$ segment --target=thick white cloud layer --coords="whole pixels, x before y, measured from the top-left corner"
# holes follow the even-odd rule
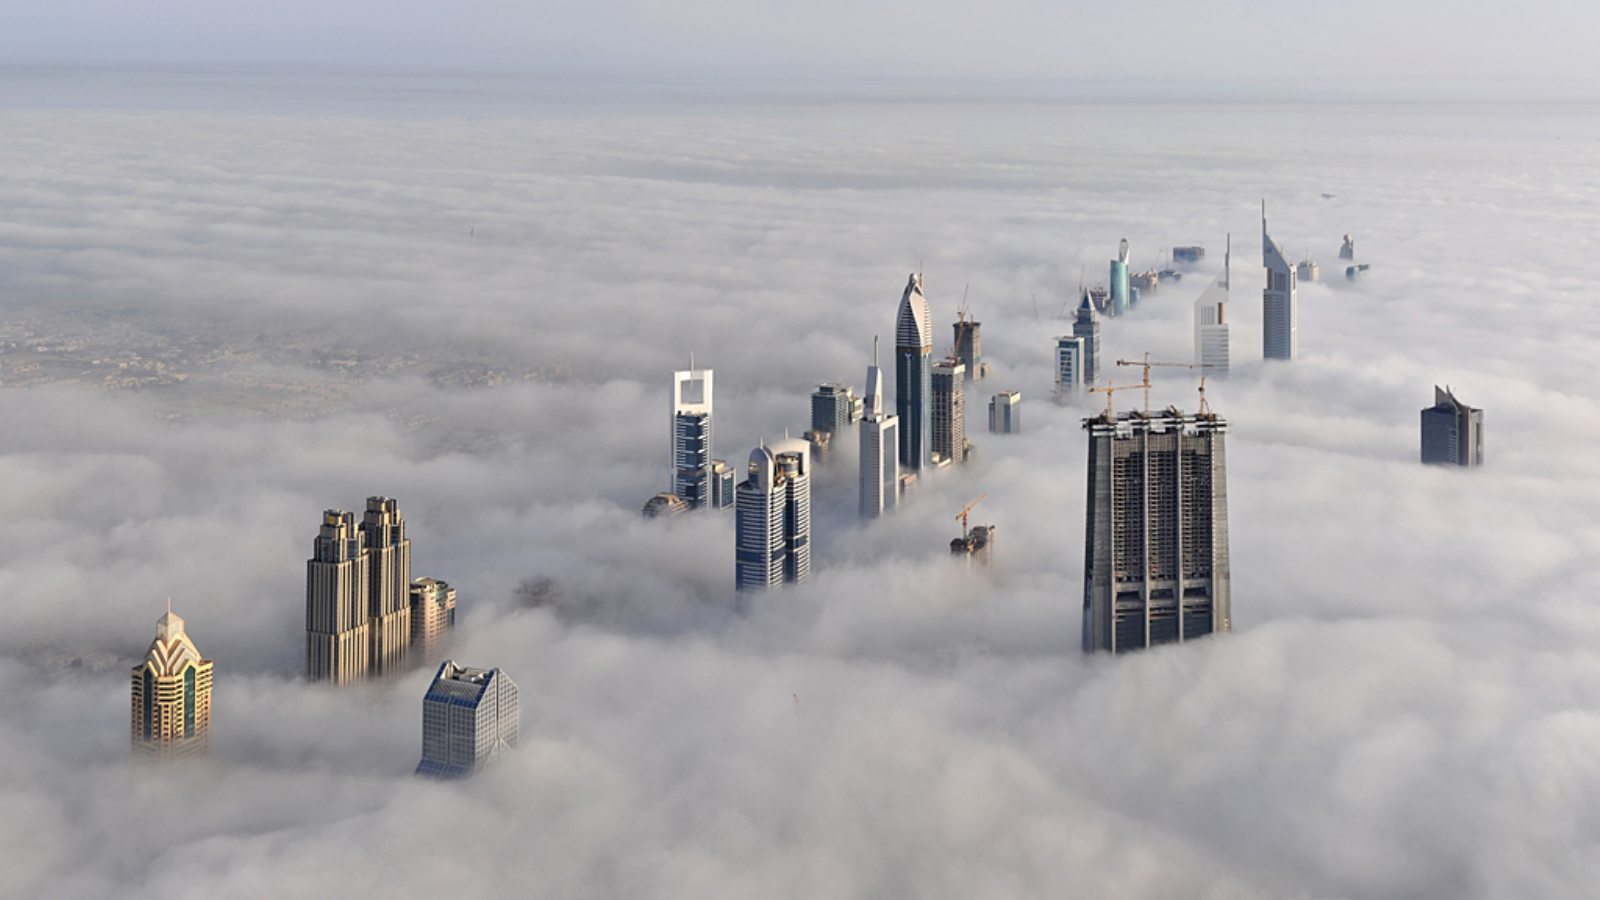
[[[76,341],[109,358],[174,350],[187,381],[108,391],[97,368],[0,394],[0,569],[11,588],[0,638],[3,896],[294,896],[326,893],[589,896],[1582,896],[1600,877],[1599,479],[1594,468],[1600,204],[1596,119],[1561,108],[1277,106],[1205,107],[744,102],[662,104],[463,95],[458,116],[434,98],[417,114],[378,82],[363,96],[270,99],[272,109],[10,109],[0,113],[0,284],[6,385],[28,383],[29,345]],[[1205,243],[1213,270],[1233,231],[1235,370],[1209,393],[1228,418],[1235,634],[1116,660],[1079,655],[1086,401],[1065,409],[1048,403],[1051,340],[1082,276],[1097,282],[1124,235],[1141,269],[1172,244]],[[667,372],[689,355],[716,369],[719,454],[739,462],[759,437],[804,429],[814,382],[862,380],[874,333],[888,336],[906,272],[924,270],[942,345],[965,284],[995,373],[968,405],[977,464],[928,478],[897,515],[865,529],[854,521],[853,440],[819,477],[815,581],[733,612],[731,515],[644,523],[637,508],[665,483]],[[459,660],[505,667],[522,688],[524,746],[477,780],[445,786],[413,780],[425,672],[342,691],[300,683],[304,562],[322,508],[397,495],[415,540],[415,569],[460,586]],[[213,760],[190,770],[142,771],[126,761],[127,673],[169,594],[217,670]],[[1258,197],[1283,245],[1321,260],[1328,283],[1301,288],[1300,361],[1259,362]],[[1487,411],[1487,467],[1445,472],[1417,465],[1417,413],[1438,381]],[[1190,355],[1190,310],[1202,272],[1104,326],[1105,356]],[[999,526],[995,572],[974,578],[948,560],[953,512],[984,491],[977,518]],[[988,393],[1022,390],[1026,433],[1001,439],[981,430]],[[1354,231],[1369,278],[1347,284],[1334,257],[1341,232]],[[1153,399],[1192,406],[1194,378],[1165,373]]]

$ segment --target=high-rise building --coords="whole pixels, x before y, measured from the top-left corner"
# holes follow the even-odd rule
[[[1085,342],[1083,338],[1076,335],[1062,335],[1056,337],[1055,360],[1055,378],[1054,399],[1059,403],[1067,402],[1082,389],[1085,383],[1087,354],[1084,346]]]
[[[1172,250],[1172,260],[1174,264],[1195,264],[1205,259],[1205,248],[1200,246],[1175,246]]]
[[[915,472],[931,462],[931,360],[932,342],[931,319],[928,302],[923,293],[921,274],[911,274],[899,307],[896,326],[896,413],[900,421],[899,452],[901,468]]]
[[[501,670],[468,668],[448,659],[440,667],[423,700],[422,755],[415,774],[441,778],[466,777],[519,743],[520,713],[517,685]]]
[[[878,364],[877,341],[875,337],[873,363],[868,369],[862,421],[859,427],[860,450],[859,455],[859,513],[864,518],[877,518],[896,507],[898,501],[900,474],[898,448],[899,418],[885,410],[882,392],[882,374]]]
[[[344,683],[364,677],[368,673],[371,650],[369,634],[369,610],[370,572],[363,534],[350,511],[326,510],[307,568],[306,643],[306,669],[308,679]]]
[[[1161,413],[1103,413],[1083,421],[1089,437],[1087,516],[1082,635],[1084,652],[1104,650],[1120,652],[1232,630],[1224,435],[1227,422],[1207,410],[1192,416],[1170,407]]]
[[[1460,402],[1449,387],[1441,388],[1435,385],[1435,406],[1421,410],[1421,461],[1426,464],[1476,466],[1483,464],[1483,411]]]
[[[1339,254],[1340,260],[1353,260],[1355,251],[1354,239],[1349,233],[1343,234],[1343,239]]]
[[[368,594],[369,673],[376,675],[400,669],[403,665],[410,638],[411,543],[405,535],[405,524],[395,499],[384,497],[368,497],[361,529],[368,562],[369,585]]]
[[[204,659],[185,631],[184,620],[170,610],[170,600],[166,614],[157,620],[156,636],[150,645],[141,664],[131,668],[131,743],[135,756],[159,759],[185,758],[205,754],[209,747],[209,732],[214,664],[212,660]]]
[[[932,393],[932,455],[934,463],[940,465],[966,462],[970,446],[965,436],[964,419],[964,396],[965,366],[953,357],[934,362],[931,381]]]
[[[691,357],[691,369],[674,371],[671,413],[671,492],[697,509],[710,503],[712,498],[711,471],[713,447],[713,369],[695,369]]]
[[[981,361],[980,323],[970,318],[964,308],[958,315],[958,321],[953,323],[954,355],[965,367],[965,379],[969,382],[981,380],[987,372],[987,365]]]
[[[1297,352],[1297,270],[1268,234],[1264,201],[1262,219],[1263,263],[1266,270],[1266,286],[1263,292],[1263,354],[1265,359],[1293,360]]]
[[[1109,282],[1110,300],[1114,315],[1121,315],[1127,312],[1131,303],[1128,263],[1131,256],[1127,239],[1122,239],[1119,245],[1118,258],[1111,261]]]
[[[713,459],[711,465],[710,485],[711,489],[711,507],[717,509],[724,509],[732,507],[734,503],[734,490],[735,482],[733,469],[725,460]]]
[[[1072,334],[1083,339],[1083,383],[1088,386],[1096,383],[1100,370],[1100,324],[1095,305],[1088,291],[1084,291],[1082,300],[1076,314]]]
[[[411,656],[424,663],[431,660],[455,625],[457,592],[455,588],[440,580],[424,577],[411,582],[409,593]]]
[[[1021,432],[1020,411],[1020,391],[1004,391],[996,394],[991,398],[989,406],[989,432],[997,434],[1012,434]]]
[[[761,590],[807,581],[810,571],[811,502],[809,445],[804,440],[787,439],[758,447],[750,454],[747,479],[736,487],[736,585],[741,590]]]
[[[1296,265],[1297,283],[1318,283],[1320,279],[1320,266],[1308,256]]]
[[[968,529],[962,538],[955,538],[950,541],[950,548],[952,555],[964,557],[969,565],[987,567],[991,561],[996,529],[991,525],[976,525]]]
[[[820,383],[811,396],[811,427],[813,431],[841,432],[848,426],[857,423],[863,415],[863,399],[855,396],[850,386],[836,383]]]
[[[690,511],[689,505],[681,498],[667,492],[660,492],[650,498],[642,508],[641,515],[646,519],[671,518]]]
[[[1231,235],[1226,253],[1224,269],[1213,282],[1197,299],[1194,306],[1195,362],[1215,374],[1227,372],[1230,361],[1230,336],[1226,313],[1230,285]]]

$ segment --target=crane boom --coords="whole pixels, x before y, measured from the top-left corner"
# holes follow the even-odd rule
[[[1164,367],[1193,369],[1218,368],[1214,363],[1189,363],[1158,361],[1152,361],[1147,350],[1142,359],[1134,360],[1116,359],[1117,366],[1139,366],[1142,370],[1142,380],[1139,386],[1143,388],[1144,414],[1149,415],[1150,370],[1153,367]],[[1209,407],[1205,400],[1204,385],[1204,376],[1202,375],[1200,390],[1201,414],[1209,414]]]
[[[963,533],[963,541],[968,537],[968,517],[973,508],[986,498],[987,494],[985,492],[965,506],[954,518],[958,520],[962,523]]]

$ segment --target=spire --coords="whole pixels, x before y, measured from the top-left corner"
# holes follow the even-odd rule
[[[1231,233],[1228,233],[1225,251],[1225,262],[1222,285],[1226,289],[1231,288]]]
[[[876,368],[879,366],[879,336],[874,334],[873,353],[873,367]]]
[[[694,353],[691,349],[690,354],[690,363],[689,369],[692,373],[695,369],[694,360]]]

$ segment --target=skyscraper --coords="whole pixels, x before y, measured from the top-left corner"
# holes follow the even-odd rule
[[[1127,239],[1121,239],[1119,246],[1118,257],[1110,262],[1110,300],[1114,315],[1121,315],[1127,312],[1131,304],[1128,264],[1131,256]]]
[[[897,380],[896,413],[900,421],[899,454],[901,467],[911,471],[918,471],[931,461],[931,358],[932,343],[931,320],[928,302],[923,294],[921,274],[911,274],[897,314],[896,335],[896,376]]]
[[[1012,434],[1021,432],[1020,409],[1020,391],[1002,391],[992,397],[989,406],[989,432],[999,434]]]
[[[1215,373],[1227,372],[1230,360],[1230,338],[1226,312],[1230,283],[1231,235],[1223,269],[1214,282],[1197,298],[1194,307],[1195,362]]]
[[[863,414],[863,399],[854,396],[852,388],[848,385],[833,383],[819,384],[811,396],[811,426],[813,430],[838,433],[859,421]]]
[[[968,383],[983,379],[985,367],[981,359],[980,323],[968,317],[968,313],[963,309],[958,315],[958,321],[953,323],[954,355],[965,367],[965,379]]]
[[[711,466],[710,484],[711,490],[711,507],[717,509],[725,509],[734,505],[734,471],[728,463],[721,459],[712,459]]]
[[[736,585],[741,590],[775,589],[787,583],[803,583],[810,575],[810,471],[809,446],[804,440],[787,439],[758,447],[750,454],[747,479],[736,487]]]
[[[460,666],[454,660],[446,660],[440,667],[423,700],[422,755],[415,774],[443,778],[467,776],[518,744],[520,724],[519,696],[516,684],[500,668],[479,669]]]
[[[671,414],[671,491],[697,509],[707,505],[712,498],[711,473],[713,446],[713,369],[694,369],[691,356],[691,369],[674,371]]]
[[[370,569],[363,536],[352,513],[331,509],[324,512],[324,519],[314,544],[313,557],[307,562],[306,651],[307,677],[311,680],[327,680],[342,684],[363,677],[368,673],[371,648],[369,641],[369,609]]]
[[[405,524],[395,499],[376,496],[368,498],[361,530],[368,562],[369,585],[368,594],[369,674],[381,674],[402,668],[410,639],[411,543],[405,536]]]
[[[1476,466],[1483,464],[1483,411],[1460,402],[1449,387],[1441,388],[1435,385],[1435,406],[1421,410],[1421,461],[1426,464]]]
[[[170,610],[170,600],[166,614],[157,621],[156,637],[150,645],[141,664],[131,668],[131,743],[135,756],[159,759],[184,758],[206,754],[208,747],[214,661],[204,659],[185,631],[184,620]]]
[[[864,518],[877,518],[897,505],[899,492],[898,416],[885,410],[882,392],[882,374],[878,365],[877,342],[875,337],[873,363],[868,368],[862,420],[859,429],[860,452],[859,461],[860,515]]]
[[[931,380],[932,394],[931,417],[932,457],[935,464],[965,463],[969,448],[964,429],[964,396],[965,366],[953,357],[934,362]]]
[[[457,595],[456,589],[443,581],[425,577],[414,579],[409,588],[411,656],[425,663],[430,661],[454,627]]]
[[[1188,416],[1173,407],[1158,413],[1103,413],[1083,421],[1089,436],[1087,514],[1082,641],[1084,650],[1121,652],[1232,630],[1224,436],[1227,422],[1202,407],[1202,412]]]
[[[1068,402],[1085,384],[1087,354],[1084,347],[1084,339],[1076,335],[1062,335],[1056,337],[1055,362],[1055,400],[1059,403]]]
[[[1263,354],[1265,359],[1292,360],[1297,352],[1297,273],[1295,267],[1268,234],[1264,200],[1262,217],[1263,263],[1266,270],[1266,286],[1263,292]]]
[[[1099,337],[1100,327],[1099,318],[1089,292],[1085,289],[1076,317],[1073,328],[1073,335],[1083,339],[1083,383],[1088,386],[1096,383],[1100,369],[1100,344]]]

